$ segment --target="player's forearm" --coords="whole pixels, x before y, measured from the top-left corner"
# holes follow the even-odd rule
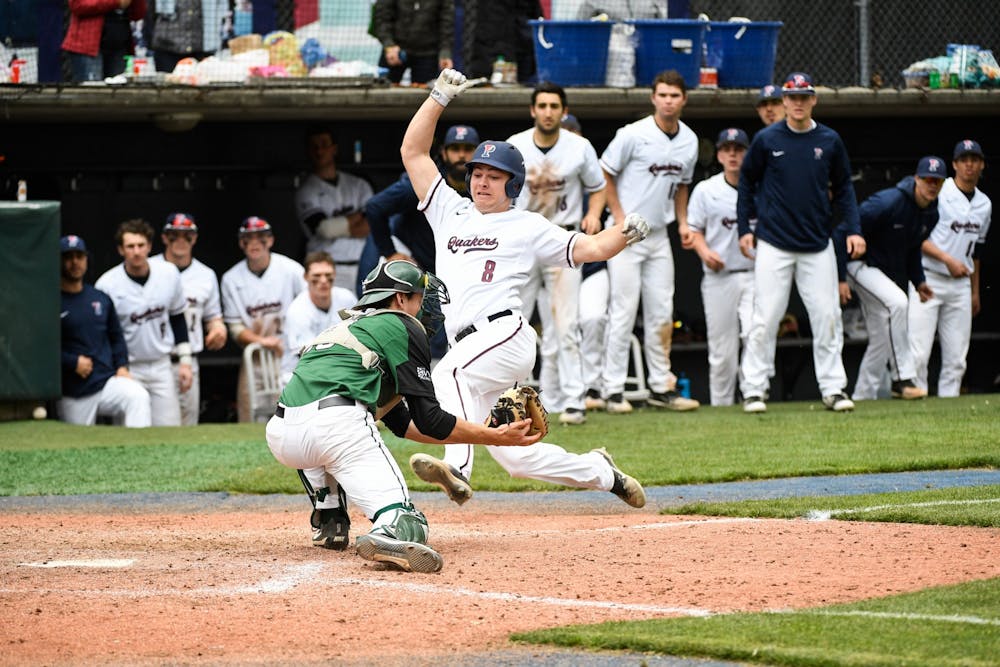
[[[687,215],[689,196],[688,184],[679,184],[675,193],[674,202],[675,217],[679,227],[687,227],[688,224]]]
[[[623,209],[618,195],[615,177],[605,171],[606,187],[605,186],[606,203],[607,207],[611,213],[615,221],[619,222],[624,219],[625,213]]]
[[[615,224],[594,235],[579,235],[573,248],[573,261],[578,266],[587,262],[604,261],[616,255],[625,248],[627,239],[623,233],[621,224]]]
[[[980,274],[980,259],[973,259],[973,271],[970,275],[971,289],[972,296],[977,299],[980,295],[980,282],[979,278]]]
[[[921,250],[924,255],[943,263],[950,259],[950,255],[938,247],[928,239],[923,242],[921,246]]]
[[[404,135],[400,150],[404,166],[409,171],[411,162],[417,159],[425,157],[429,158],[435,127],[446,108],[428,96],[424,101],[411,120]]]
[[[607,188],[589,194],[587,210],[587,216],[599,220],[607,204]]]

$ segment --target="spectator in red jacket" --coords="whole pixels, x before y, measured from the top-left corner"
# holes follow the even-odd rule
[[[69,27],[61,48],[70,55],[73,82],[96,81],[122,73],[125,67],[124,57],[134,52],[130,22],[143,19],[147,9],[147,0],[68,0],[71,17]]]

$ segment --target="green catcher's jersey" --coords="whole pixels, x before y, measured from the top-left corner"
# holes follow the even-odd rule
[[[302,406],[333,394],[355,399],[365,403],[373,413],[378,406],[385,405],[397,395],[435,397],[430,371],[430,352],[427,334],[417,320],[400,311],[381,311],[339,324],[348,327],[359,342],[378,356],[378,364],[370,368],[363,367],[360,353],[338,343],[311,344],[303,353],[294,371],[292,378],[279,397],[282,404],[289,407]]]

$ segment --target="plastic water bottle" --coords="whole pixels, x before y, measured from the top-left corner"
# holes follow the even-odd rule
[[[691,393],[690,380],[683,371],[678,378],[676,384],[677,390],[680,395],[685,398],[691,398]]]

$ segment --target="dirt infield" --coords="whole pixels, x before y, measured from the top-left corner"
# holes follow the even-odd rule
[[[1000,575],[999,530],[891,524],[665,517],[647,511],[618,513],[619,504],[607,503],[600,512],[560,513],[541,506],[495,513],[472,502],[460,509],[438,501],[424,508],[431,522],[432,544],[445,556],[444,572],[431,575],[407,574],[342,553],[312,548],[307,537],[305,511],[282,502],[271,508],[162,512],[107,507],[84,511],[6,510],[0,515],[0,665],[207,664],[462,664],[468,656],[510,648],[510,632],[576,623],[810,606],[850,601]],[[368,521],[355,515],[355,528],[363,530]]]

